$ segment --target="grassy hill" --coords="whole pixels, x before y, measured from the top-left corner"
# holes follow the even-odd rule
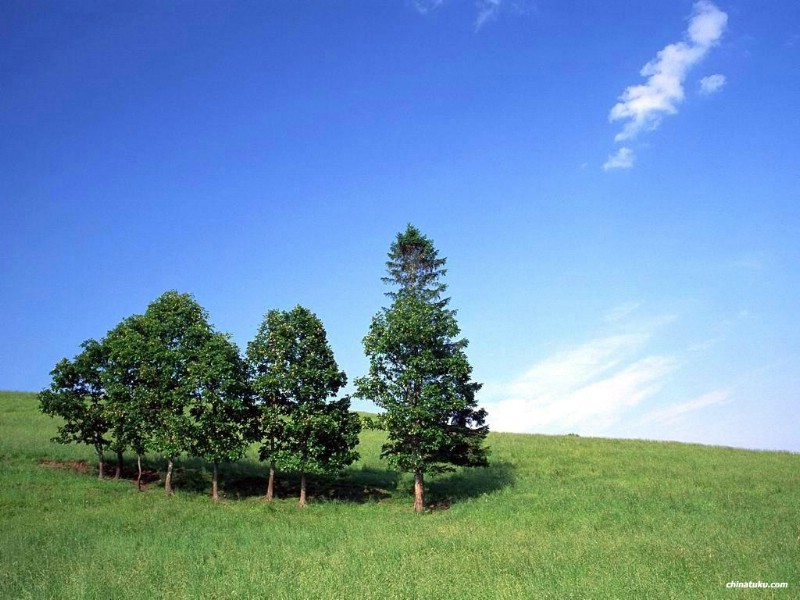
[[[148,457],[153,480],[142,493],[128,480],[97,480],[91,448],[52,444],[57,423],[38,413],[36,395],[0,391],[0,598],[603,598],[797,598],[800,585],[800,455],[670,443],[491,433],[491,467],[431,478],[429,497],[434,509],[424,515],[412,514],[412,479],[391,471],[378,457],[382,433],[369,431],[362,433],[361,460],[340,478],[315,478],[310,481],[311,506],[303,511],[296,507],[297,481],[282,476],[279,500],[268,505],[259,498],[267,484],[263,466],[253,457],[223,470],[222,488],[227,500],[215,505],[208,497],[210,475],[202,462],[184,460],[176,480],[177,495],[167,499],[159,486],[156,457]],[[728,581],[788,582],[789,589],[726,590]]]

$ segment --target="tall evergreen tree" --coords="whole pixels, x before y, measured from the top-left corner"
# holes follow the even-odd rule
[[[465,354],[467,339],[457,339],[460,333],[453,310],[448,308],[449,298],[443,296],[447,286],[441,280],[445,273],[445,258],[440,258],[431,240],[410,224],[391,245],[387,265],[388,276],[382,281],[396,287],[386,294],[393,302],[373,318],[364,346],[370,365],[368,374],[356,380],[357,396],[370,400],[382,408],[388,439],[381,453],[396,467],[415,475],[414,511],[424,511],[424,473],[450,471],[456,466],[487,466],[487,453],[483,444],[488,432],[485,409],[478,408],[475,396],[482,385],[471,380],[472,369]]]
[[[332,399],[346,383],[346,374],[339,370],[320,319],[306,308],[299,306],[287,312],[273,310],[267,314],[255,339],[249,344],[247,353],[253,379],[252,386],[260,402],[262,411],[261,430],[262,439],[261,458],[270,461],[270,479],[267,494],[271,498],[275,465],[300,471],[300,507],[306,505],[306,474],[310,472],[329,472],[343,468],[358,458],[356,450],[361,423],[357,415],[349,411],[350,398]]]

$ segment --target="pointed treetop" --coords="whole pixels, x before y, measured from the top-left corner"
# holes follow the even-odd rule
[[[402,295],[413,295],[427,301],[438,300],[446,288],[446,284],[438,282],[440,278],[446,274],[444,267],[446,259],[438,257],[438,252],[434,246],[432,240],[425,236],[414,225],[408,224],[406,230],[398,234],[391,246],[388,255],[389,259],[386,264],[389,276],[382,278],[383,283],[399,286],[399,290],[385,293],[389,297],[394,299]]]

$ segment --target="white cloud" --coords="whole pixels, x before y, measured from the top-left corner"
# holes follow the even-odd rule
[[[438,8],[443,4],[444,0],[412,0],[411,4],[420,14],[424,15]]]
[[[704,77],[700,81],[700,93],[704,95],[709,95],[721,90],[726,83],[726,77],[721,74],[716,74]]]
[[[473,4],[477,13],[474,24],[475,33],[480,31],[484,25],[498,18],[501,13],[510,13],[520,15],[525,15],[535,10],[535,7],[530,0],[474,0]],[[426,15],[438,9],[444,4],[445,0],[407,0],[414,9],[421,15]]]
[[[478,13],[475,23],[475,29],[476,31],[480,30],[483,25],[490,21],[495,19],[501,8],[502,0],[476,0],[476,6]]]
[[[730,393],[728,390],[716,390],[689,401],[653,411],[647,414],[641,421],[646,424],[663,425],[672,425],[684,419],[687,414],[718,404],[723,404],[729,401]]]
[[[627,169],[632,167],[635,159],[635,154],[629,147],[622,147],[615,153],[609,156],[607,160],[603,165],[603,170],[618,169]]]
[[[683,83],[689,70],[703,58],[720,39],[727,23],[727,15],[708,0],[700,0],[694,4],[685,40],[668,45],[656,54],[656,58],[647,63],[639,73],[648,79],[644,84],[629,86],[620,97],[620,101],[610,110],[609,121],[625,121],[623,128],[615,137],[615,142],[633,139],[641,132],[657,128],[665,115],[677,113],[676,105],[684,99]]]
[[[509,383],[495,385],[487,384],[483,393],[493,429],[500,431],[565,433],[576,429],[583,434],[598,434],[614,424],[628,411],[659,391],[666,378],[676,368],[677,362],[670,356],[642,355],[641,350],[651,336],[651,332],[646,332],[609,336],[592,340],[570,350],[559,353],[536,364],[526,372]]]
[[[628,317],[638,309],[642,305],[638,302],[626,302],[615,307],[608,311],[604,316],[604,320],[611,323],[618,322]]]

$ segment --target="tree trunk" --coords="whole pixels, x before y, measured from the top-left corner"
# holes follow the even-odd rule
[[[300,496],[299,505],[302,509],[306,507],[306,476],[304,471],[301,471],[301,479]]]
[[[415,474],[414,493],[415,491],[414,512],[424,512],[424,476],[422,471],[416,469]]]
[[[212,498],[215,502],[219,502],[218,485],[218,463],[214,461],[213,465],[212,478]]]
[[[115,474],[114,479],[118,480],[121,476],[123,465],[123,454],[122,450],[117,450],[117,460]]]
[[[103,479],[104,475],[104,458],[102,449],[97,449],[98,461],[98,479]]]
[[[138,471],[137,476],[137,487],[138,491],[142,491],[142,487],[141,483],[142,477],[142,473],[141,454],[137,454],[137,467]]]
[[[173,463],[173,459],[170,457],[167,461],[167,470],[165,480],[165,495],[173,495],[172,482]]]
[[[266,494],[266,501],[272,501],[274,492],[275,466],[274,461],[270,461],[269,470],[268,484]]]

